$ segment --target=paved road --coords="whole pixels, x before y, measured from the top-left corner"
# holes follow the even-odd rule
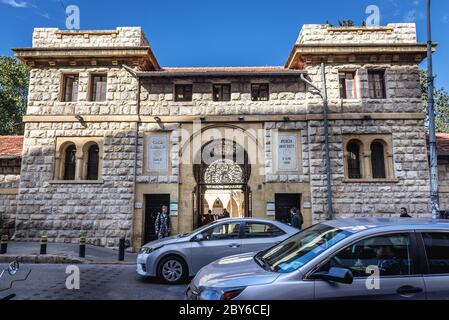
[[[68,275],[65,273],[67,265],[22,264],[16,279],[23,279],[31,268],[31,273],[26,281],[22,282],[14,282],[12,290],[0,291],[0,298],[13,293],[17,294],[16,300],[133,300],[183,300],[187,285],[180,285],[174,286],[161,284],[154,280],[143,279],[136,274],[134,265],[90,265],[86,264],[78,265],[80,269],[80,290],[68,290],[65,285]],[[10,276],[6,273],[4,278],[0,280],[0,290],[8,287],[10,283]],[[0,265],[2,269],[6,267],[5,265]]]

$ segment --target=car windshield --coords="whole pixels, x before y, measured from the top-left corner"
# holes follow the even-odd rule
[[[351,232],[323,224],[317,224],[289,238],[265,252],[255,256],[255,258],[262,266],[274,272],[283,273],[289,273],[297,270],[326,250],[352,234]]]

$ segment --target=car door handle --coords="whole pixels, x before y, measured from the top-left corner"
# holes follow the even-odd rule
[[[397,292],[400,295],[406,295],[422,293],[423,291],[423,289],[418,287],[408,286],[403,286],[398,289]]]
[[[233,249],[238,248],[240,247],[240,244],[230,244],[229,247],[231,248],[235,248]]]

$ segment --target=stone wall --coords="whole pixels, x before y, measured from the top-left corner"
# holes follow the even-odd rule
[[[143,32],[141,27],[120,27],[115,30],[71,31],[62,31],[57,28],[35,28],[33,35],[33,48],[60,48],[83,47],[128,47],[149,46],[148,41]]]
[[[17,201],[17,194],[19,185],[20,175],[14,174],[7,174],[3,173],[5,174],[0,174],[0,235],[5,234],[12,236],[14,231],[16,215]],[[10,169],[14,171],[16,169],[12,168]]]
[[[73,115],[77,114],[86,115],[128,115],[137,113],[137,80],[130,75],[126,70],[120,67],[108,67],[77,68],[53,68],[39,69],[35,68],[31,70],[27,115]],[[89,81],[90,75],[96,73],[105,73],[108,75],[107,80],[107,90],[106,101],[100,102],[89,101]],[[79,74],[79,84],[78,101],[74,102],[62,102],[60,98],[62,91],[62,78],[65,73]]]
[[[385,27],[346,27],[334,28],[327,25],[311,24],[303,25],[297,41],[297,44],[355,44],[391,44],[416,43],[417,38],[416,33],[416,23],[393,23],[388,25]]]
[[[131,235],[134,182],[135,144],[135,123],[120,122],[122,123],[88,123],[86,128],[78,123],[30,123],[26,125],[24,145],[24,159],[20,184],[19,205],[17,212],[17,238],[36,239],[42,235],[47,235],[51,241],[58,241],[77,242],[80,236],[87,236],[89,242],[99,245],[116,246],[121,236],[130,239]],[[103,181],[99,183],[73,183],[61,181],[54,181],[56,136],[71,137],[102,137],[104,141],[103,170],[100,174]]]
[[[438,162],[439,179],[439,183],[440,193],[439,192],[440,200],[440,209],[445,211],[449,211],[449,158],[447,157],[439,157]]]
[[[334,199],[335,218],[343,218],[355,216],[381,216],[388,217],[397,215],[401,206],[407,207],[410,213],[416,217],[428,217],[430,212],[429,199],[429,175],[424,126],[423,121],[411,120],[389,120],[385,121],[375,120],[343,120],[339,121],[330,121],[330,150],[332,177],[332,188]],[[345,134],[391,134],[393,143],[393,162],[394,176],[398,178],[398,182],[384,183],[344,182],[344,161],[342,137]],[[326,186],[323,148],[324,134],[322,122],[312,120],[309,124],[309,146],[311,185],[311,192],[313,196],[314,217],[315,221],[322,219],[325,211],[326,195]]]

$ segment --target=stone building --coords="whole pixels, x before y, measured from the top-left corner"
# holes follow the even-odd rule
[[[0,136],[0,235],[8,234],[8,236],[12,236],[14,232],[16,209],[16,204],[19,185],[22,153],[23,137],[9,136]]]
[[[15,237],[33,240],[45,234],[53,241],[77,242],[80,236],[87,236],[91,243],[113,247],[124,236],[136,248],[154,236],[154,216],[163,204],[169,207],[174,234],[188,232],[200,224],[199,215],[209,210],[218,214],[226,208],[234,217],[252,216],[287,221],[289,208],[300,207],[307,226],[325,218],[327,192],[324,156],[323,102],[317,91],[305,83],[304,78],[322,89],[321,61],[325,63],[326,86],[329,99],[329,133],[334,218],[396,215],[401,206],[407,206],[411,214],[420,217],[429,216],[429,170],[420,90],[418,66],[426,56],[426,45],[417,42],[415,24],[392,24],[382,27],[348,27],[334,28],[327,25],[304,25],[284,66],[271,67],[187,68],[166,68],[160,66],[141,28],[121,28],[97,31],[63,31],[56,29],[34,29],[32,48],[14,49],[15,55],[30,67],[31,73],[21,176],[17,200]]]

